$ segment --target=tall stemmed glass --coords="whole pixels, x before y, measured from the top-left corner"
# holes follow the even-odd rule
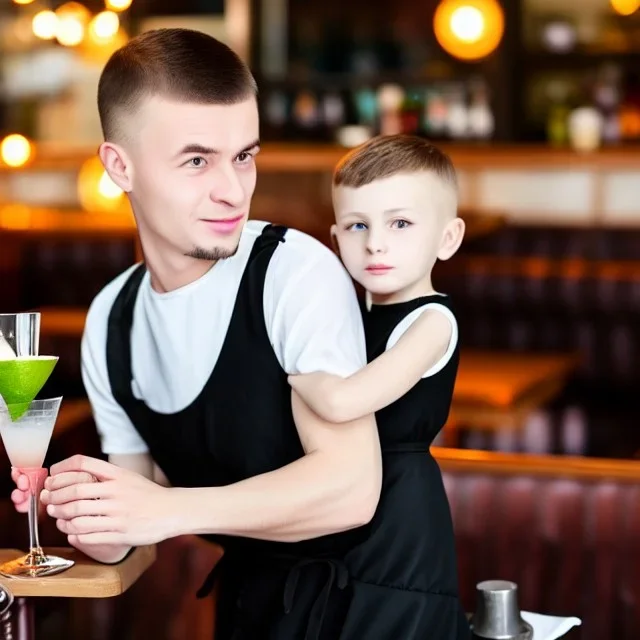
[[[32,578],[58,573],[74,565],[72,561],[44,554],[39,543],[38,526],[39,496],[48,471],[42,468],[62,399],[58,398],[39,400],[34,400],[50,376],[58,360],[57,356],[42,356],[38,355],[40,318],[40,313],[21,313],[17,314],[0,314],[0,395],[3,401],[0,405],[0,436],[13,467],[25,474],[29,479],[29,508],[28,512],[30,543],[29,553],[0,566],[0,575]]]

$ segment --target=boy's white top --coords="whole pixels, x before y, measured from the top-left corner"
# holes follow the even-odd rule
[[[249,221],[243,231],[237,253],[233,257],[220,261],[197,281],[169,293],[157,293],[151,287],[148,272],[144,275],[136,301],[131,339],[133,379],[131,392],[158,413],[175,413],[189,405],[198,395],[209,378],[219,356],[231,318],[240,282],[254,242],[267,222]],[[366,364],[366,350],[361,315],[352,281],[337,257],[324,245],[308,235],[290,229],[272,257],[265,278],[263,306],[267,332],[277,358],[286,373],[293,374],[321,371],[348,377]],[[148,449],[126,414],[113,398],[107,372],[106,351],[108,317],[115,299],[136,265],[112,280],[96,297],[89,308],[82,344],[82,377],[93,410],[104,454],[126,454],[145,453]]]

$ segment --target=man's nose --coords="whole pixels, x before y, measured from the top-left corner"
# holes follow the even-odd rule
[[[213,179],[213,185],[211,189],[211,200],[225,203],[231,206],[237,206],[241,205],[244,199],[244,189],[235,169],[230,165],[225,167],[220,167]]]

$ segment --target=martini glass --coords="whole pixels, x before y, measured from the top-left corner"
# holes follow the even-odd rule
[[[49,378],[58,360],[57,356],[39,356],[38,352],[40,313],[0,314],[0,397],[0,436],[12,465],[29,477],[30,491],[28,516],[30,539],[30,550],[27,555],[0,566],[0,574],[15,577],[38,577],[58,573],[72,566],[74,562],[64,559],[45,555],[40,547],[38,536],[38,517],[39,498],[47,471],[42,468],[62,399],[34,400]]]
[[[29,537],[29,552],[23,556],[0,566],[0,574],[11,577],[39,577],[56,574],[67,569],[74,564],[73,561],[44,553],[39,542],[38,527],[39,497],[47,475],[47,469],[42,467],[50,441],[62,398],[58,397],[53,399],[33,400],[19,418],[13,419],[8,406],[0,407],[0,434],[7,454],[13,467],[18,469],[29,478],[29,504],[28,515]]]

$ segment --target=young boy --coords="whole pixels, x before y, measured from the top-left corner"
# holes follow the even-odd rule
[[[423,139],[410,136],[378,136],[351,152],[337,166],[332,187],[336,221],[331,231],[345,268],[366,289],[366,302],[363,309],[369,365],[346,379],[319,373],[289,377],[292,386],[315,412],[333,422],[346,422],[375,411],[383,450],[383,485],[380,503],[365,540],[348,554],[346,561],[352,578],[353,596],[341,640],[369,638],[379,640],[459,640],[470,637],[470,629],[458,598],[455,544],[449,507],[439,468],[428,448],[447,420],[458,366],[458,327],[449,298],[433,289],[431,274],[435,261],[449,259],[459,249],[464,233],[464,223],[457,215],[456,173],[449,157]]]

